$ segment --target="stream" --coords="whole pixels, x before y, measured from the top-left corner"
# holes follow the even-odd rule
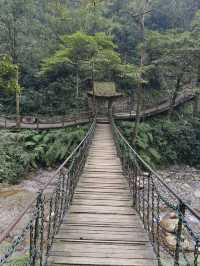
[[[36,197],[37,193],[49,180],[55,174],[55,170],[49,169],[47,170],[41,169],[36,172],[30,173],[26,180],[23,181],[18,185],[0,184],[0,234],[4,232],[11,223],[15,221],[16,218],[32,200]],[[175,191],[175,193],[185,200],[196,212],[200,214],[200,170],[195,169],[188,166],[174,166],[167,169],[161,170],[157,172],[162,176],[164,181]],[[4,241],[3,245],[0,249],[0,255],[4,253],[4,249],[9,246],[14,237],[21,233],[30,216],[30,212],[28,212],[23,219],[15,228],[10,234],[6,241]],[[195,220],[193,216],[187,218],[190,222],[192,227],[199,226],[199,222]],[[17,252],[20,255],[26,254],[27,251],[25,247],[29,245],[27,243],[21,247],[23,248]],[[45,192],[46,193],[51,192],[55,184],[51,184]],[[161,220],[167,213],[163,212],[161,215]],[[167,261],[170,259],[166,256]]]
[[[36,197],[37,193],[48,181],[55,173],[55,170],[50,170],[52,169],[46,170],[41,169],[36,172],[30,174],[27,179],[23,181],[18,185],[0,184],[0,214],[1,212],[0,219],[0,234],[11,224],[31,201]],[[24,221],[30,216],[28,212],[26,216],[25,214],[25,219],[23,219],[23,223],[19,224],[16,228],[11,234],[10,236],[12,239],[12,236],[18,234],[24,225]],[[46,193],[53,189],[50,185]]]

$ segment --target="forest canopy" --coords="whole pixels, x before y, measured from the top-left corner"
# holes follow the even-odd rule
[[[21,97],[21,113],[30,114],[39,111],[46,114],[54,112],[61,114],[81,106],[85,107],[87,85],[86,81],[92,78],[92,70],[96,80],[109,81],[115,81],[124,92],[130,94],[137,94],[137,87],[140,82],[144,89],[150,90],[161,91],[165,94],[172,96],[178,85],[178,92],[182,91],[183,87],[191,81],[199,80],[200,67],[199,56],[200,30],[200,2],[196,0],[144,0],[140,1],[122,0],[75,0],[0,0],[0,54],[7,56],[12,64],[17,66],[19,71],[19,83],[23,90]],[[0,104],[4,113],[15,113],[15,94],[7,94],[7,90],[1,88]],[[141,53],[144,54],[141,67]]]

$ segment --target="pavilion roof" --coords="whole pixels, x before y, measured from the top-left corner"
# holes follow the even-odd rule
[[[116,86],[114,82],[94,82],[94,88],[95,96],[98,97],[104,97],[109,98],[114,97],[118,97],[122,96],[122,94],[116,91]],[[93,95],[93,92],[91,91],[87,94],[92,95]]]

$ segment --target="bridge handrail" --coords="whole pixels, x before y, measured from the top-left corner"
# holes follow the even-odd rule
[[[20,124],[35,125],[55,124],[62,124],[64,127],[64,123],[72,121],[74,121],[82,119],[89,118],[93,117],[93,113],[89,111],[83,111],[85,112],[73,113],[66,115],[51,116],[45,115],[37,115],[39,114],[31,115],[21,115],[20,118]],[[3,126],[5,128],[9,127],[8,124],[11,123],[15,123],[16,125],[17,117],[16,115],[0,115],[0,121],[2,121],[3,125],[0,126]]]
[[[85,137],[61,165],[50,179],[43,187],[38,193],[38,196],[36,196],[20,215],[16,218],[15,222],[11,224],[0,238],[0,245],[8,237],[10,233],[19,223],[23,218],[28,211],[36,204],[32,212],[32,217],[24,228],[21,235],[13,241],[11,248],[9,248],[7,254],[1,257],[0,258],[0,265],[4,265],[14,252],[15,248],[20,244],[26,231],[30,231],[33,226],[36,225],[36,220],[41,218],[41,211],[44,219],[44,204],[48,204],[49,200],[46,202],[44,194],[45,190],[51,185],[53,181],[57,179],[57,183],[55,188],[52,193],[51,200],[51,205],[53,201],[58,201],[59,193],[63,193],[65,189],[70,190],[70,198],[66,199],[66,202],[68,199],[68,204],[66,204],[66,208],[61,211],[63,211],[62,216],[60,213],[59,221],[57,221],[58,224],[56,225],[58,228],[64,215],[70,205],[73,195],[74,190],[83,167],[87,156],[87,151],[91,142],[95,130],[96,124],[96,120],[95,118]],[[32,254],[34,258],[31,264],[33,266],[37,265],[36,262],[38,258],[35,254]],[[30,249],[35,249],[31,245],[35,244],[30,241]],[[49,216],[51,220],[52,212],[50,210]],[[55,234],[50,238],[52,242]],[[52,243],[50,243],[48,247],[48,252]],[[75,163],[78,168],[73,168]],[[73,182],[73,189],[71,186]],[[71,183],[69,185],[69,179]],[[16,246],[13,249],[12,246]],[[42,260],[45,258],[39,258]],[[32,238],[37,237],[36,235]],[[68,169],[65,168],[68,166]],[[64,205],[61,207],[64,208]],[[77,162],[77,158],[79,159]],[[66,187],[64,188],[64,184]]]
[[[129,143],[127,140],[120,131],[118,127],[117,127],[115,123],[113,125],[115,129],[121,138],[127,146],[135,155],[150,172],[154,174],[154,175],[162,184],[164,186],[172,193],[174,197],[175,197],[185,205],[191,212],[194,215],[200,220],[200,215],[199,215],[185,202],[165,183],[160,175],[154,170],[153,169],[150,165],[146,163],[143,159],[133,148]]]
[[[193,260],[191,265],[197,266],[199,262],[200,246],[200,216],[182,199],[163,181],[162,177],[145,162],[141,157],[131,146],[117,127],[113,118],[111,118],[112,129],[119,156],[122,162],[124,172],[127,177],[133,198],[133,202],[136,209],[140,215],[145,227],[149,233],[150,238],[159,261],[161,264],[161,246],[171,255],[174,261],[174,265],[179,265],[180,257],[183,256],[185,261],[191,260],[191,258],[188,259],[187,252],[192,253],[193,255]],[[173,235],[175,244],[173,246],[167,242],[163,235],[166,233],[161,216],[161,214],[164,208],[166,217],[174,216],[175,221]],[[195,225],[190,223],[191,218],[196,221]],[[191,246],[186,248],[185,245]]]
[[[151,107],[147,107],[146,109],[142,110],[140,116],[146,118],[144,117],[149,117],[160,113],[163,112],[168,111],[170,107],[170,103],[169,99],[167,100],[163,101]],[[122,119],[120,120],[126,119],[130,119],[136,116],[135,111],[131,106],[122,107],[120,110],[120,106],[116,107],[114,106],[112,111],[114,116],[116,116],[117,119]],[[176,98],[176,103],[175,101],[174,108],[175,108],[182,104],[187,103],[185,102],[192,101],[196,96],[196,94],[192,93],[186,93],[188,94],[181,95]]]

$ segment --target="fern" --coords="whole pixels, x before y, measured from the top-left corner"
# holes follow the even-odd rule
[[[36,143],[40,143],[42,141],[43,137],[43,135],[41,134],[37,134],[33,136],[32,135],[32,140]]]
[[[152,157],[157,161],[159,161],[161,159],[161,155],[157,152],[158,151],[153,148],[149,148],[149,151],[148,149],[150,156],[151,154],[151,158]]]
[[[0,182],[6,181],[10,183],[18,183],[25,175],[30,168],[34,168],[50,166],[52,167],[57,164],[63,162],[65,159],[80,142],[85,135],[87,130],[88,130],[88,126],[84,126],[82,127],[72,127],[64,129],[54,130],[45,131],[41,133],[35,132],[37,131],[26,130],[18,132],[13,132],[6,130],[1,130],[0,133],[1,142],[0,143]]]
[[[27,148],[32,148],[36,145],[35,142],[29,141],[28,141],[24,143],[24,146]]]

